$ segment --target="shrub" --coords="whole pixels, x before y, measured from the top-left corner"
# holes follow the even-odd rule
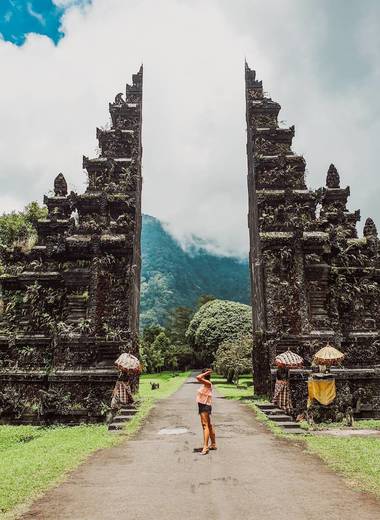
[[[32,246],[37,234],[36,226],[39,219],[47,218],[47,208],[41,206],[36,202],[32,202],[26,206],[23,211],[4,214],[0,215],[0,245],[4,247],[11,247],[15,245],[23,246],[27,248]]]
[[[226,340],[221,343],[215,355],[214,369],[219,374],[227,378],[227,382],[238,384],[241,375],[252,371],[252,348],[253,346],[252,335],[248,336],[249,335],[230,340]]]
[[[237,339],[238,337],[252,335],[252,319],[250,306],[230,301],[218,300],[214,300],[206,303],[196,312],[189,325],[186,335],[189,344],[193,349],[195,353],[196,362],[198,366],[206,366],[211,364],[214,360],[215,354],[220,344],[224,341]]]
[[[142,338],[140,340],[140,355],[142,364],[145,372],[154,373],[163,370],[184,370],[190,368],[193,363],[193,351],[188,345],[182,345],[172,344],[170,339],[164,329],[159,326],[150,326],[143,330]]]
[[[161,328],[157,327],[157,333],[154,337],[152,329],[151,327],[144,339],[144,333],[140,345],[140,356],[145,372],[153,373],[161,371],[164,367],[165,355],[165,350],[170,346],[170,341]]]
[[[189,346],[185,345],[171,345],[168,349],[165,354],[165,369],[178,370],[187,370],[193,366],[193,351]]]

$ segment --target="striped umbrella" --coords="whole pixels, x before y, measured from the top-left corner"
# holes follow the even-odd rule
[[[303,364],[303,358],[297,354],[289,350],[275,357],[275,364],[277,367],[286,368],[298,368],[302,366]]]
[[[129,353],[122,353],[115,362],[116,367],[120,370],[124,372],[139,373],[141,372],[141,367],[140,362],[136,357]]]
[[[329,344],[322,348],[315,354],[313,359],[315,364],[320,365],[324,365],[328,366],[336,364],[341,362],[344,358],[344,354]]]

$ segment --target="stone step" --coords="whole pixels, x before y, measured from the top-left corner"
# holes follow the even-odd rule
[[[113,431],[122,430],[124,426],[124,424],[122,423],[114,423],[116,422],[109,424],[108,429],[109,431]]]
[[[117,431],[123,429],[124,424],[133,418],[137,411],[138,401],[133,404],[127,405],[122,406],[119,410],[117,415],[113,417],[113,421],[108,427],[108,431]]]
[[[272,409],[262,410],[265,411],[266,415],[270,416],[273,415],[283,415],[284,413],[284,411],[278,408],[274,408]]]
[[[122,407],[121,409],[120,407],[119,413],[131,413],[135,414],[137,412],[136,408],[128,407]]]
[[[275,409],[277,408],[274,404],[270,403],[265,403],[261,404],[256,404],[256,406],[260,409],[264,411],[265,410]]]
[[[124,414],[116,415],[113,419],[114,422],[126,422],[133,418],[134,414],[133,413],[131,414]]]
[[[308,433],[308,432],[299,427],[298,423],[295,422],[291,416],[284,414],[284,411],[278,408],[271,403],[265,403],[256,405],[267,417],[277,425],[282,428],[283,432],[289,434],[304,435]]]
[[[285,415],[273,415],[267,418],[277,423],[280,422],[291,422],[293,421],[292,417],[284,414]]]
[[[299,428],[299,425],[295,422],[292,421],[288,422],[282,421],[280,422],[276,422],[276,424],[286,430],[289,429],[295,429]]]

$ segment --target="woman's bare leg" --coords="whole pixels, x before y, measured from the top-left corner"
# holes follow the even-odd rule
[[[207,453],[209,448],[208,447],[209,440],[210,436],[209,425],[209,414],[206,412],[202,412],[200,415],[201,418],[201,422],[203,430],[203,440],[204,440],[202,453]]]
[[[213,449],[216,449],[216,440],[215,431],[211,422],[211,418],[209,414],[208,415],[208,424],[209,432],[211,443],[210,447]]]

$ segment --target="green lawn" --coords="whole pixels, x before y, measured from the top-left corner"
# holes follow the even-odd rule
[[[316,436],[311,435],[305,436],[305,440],[308,451],[318,455],[333,469],[343,474],[349,482],[365,491],[368,491],[380,496],[380,439],[371,437],[350,437]]]
[[[296,441],[303,441],[306,450],[317,455],[333,469],[343,475],[350,484],[380,496],[380,437],[336,437],[329,435],[305,435],[297,436]],[[212,380],[216,383],[216,388],[223,396],[233,399],[244,399],[248,395],[252,395],[252,387],[239,389],[227,383],[222,377],[213,375]],[[286,434],[272,421],[267,418],[255,405],[258,401],[252,401],[246,400],[246,404],[254,409],[258,419],[265,424],[275,434],[288,439],[291,442],[296,440],[290,435]],[[355,421],[355,428],[362,429],[380,429],[380,421],[376,420]],[[318,429],[341,428],[343,424],[334,423],[318,425]],[[245,378],[241,378],[243,385]]]
[[[117,436],[111,436],[104,425],[99,426],[57,427],[43,428],[28,426],[0,426],[0,513],[5,512],[34,495],[47,488],[67,471],[78,465],[90,453],[100,448],[111,446],[117,442]]]
[[[62,479],[67,471],[71,470],[83,462],[88,455],[101,448],[107,448],[120,442],[138,430],[150,410],[154,405],[155,400],[165,398],[178,389],[190,372],[180,373],[174,377],[171,373],[165,372],[160,374],[148,375],[142,375],[139,395],[141,399],[141,405],[137,414],[128,424],[121,434],[110,434],[105,425],[87,425],[72,427],[51,427],[47,428],[28,426],[0,426],[0,518],[5,518],[6,513],[17,506],[32,499],[58,481]],[[158,390],[151,391],[150,382],[157,382],[161,385]]]
[[[333,469],[343,474],[347,479],[351,483],[365,491],[369,491],[380,497],[380,437],[363,436],[337,437],[329,435],[310,435],[305,437],[305,442],[309,451],[318,455]],[[355,421],[353,429],[363,429],[380,430],[380,420],[368,420]],[[322,423],[315,425],[315,429],[323,431],[329,429],[341,429],[345,428],[345,423]],[[312,432],[306,423],[306,429]]]
[[[185,378],[189,376],[191,372],[181,372],[174,375],[170,372],[163,372],[159,374],[143,374],[140,378],[140,386],[139,395],[143,398],[163,399],[167,397],[176,391],[182,384]],[[155,390],[151,390],[150,383],[160,383],[160,388]]]
[[[244,375],[239,379],[239,383],[238,387],[235,385],[227,383],[226,379],[221,376],[216,374],[212,374],[211,379],[214,386],[215,390],[223,396],[232,399],[242,399],[253,396],[252,376],[248,375]]]
[[[367,429],[380,430],[380,420],[370,419],[364,419],[362,420],[355,420],[354,424],[352,428],[355,429]],[[315,430],[338,429],[342,429],[347,427],[344,422],[336,423],[323,423],[315,424],[312,429],[305,420],[303,425],[307,430],[311,431]]]

